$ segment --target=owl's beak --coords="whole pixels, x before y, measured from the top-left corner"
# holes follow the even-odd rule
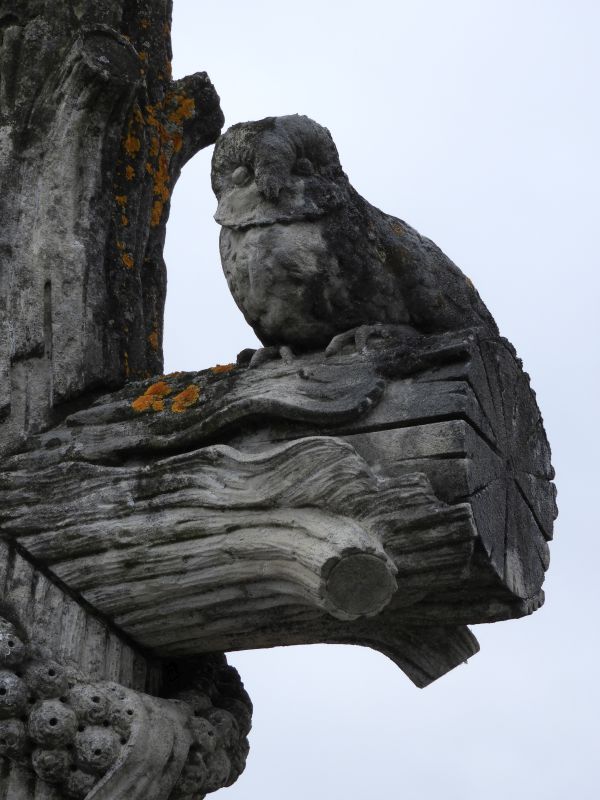
[[[268,224],[277,220],[278,214],[276,207],[266,199],[263,193],[258,188],[257,184],[254,180],[244,186],[234,188],[225,192],[221,197],[214,218],[220,225],[233,228],[241,228],[259,224]]]
[[[256,184],[259,191],[266,200],[273,203],[277,203],[280,194],[283,187],[282,182],[273,175],[266,173],[268,174],[257,174],[256,179]]]
[[[296,180],[293,185],[282,186],[278,181],[262,179],[258,176],[244,186],[232,187],[225,191],[220,198],[215,217],[216,222],[225,227],[241,229],[256,226],[263,226],[281,222],[287,223],[320,216],[324,213],[306,194],[303,180]]]

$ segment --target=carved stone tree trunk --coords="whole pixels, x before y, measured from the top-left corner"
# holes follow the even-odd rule
[[[205,72],[175,81],[171,78],[170,0],[0,0],[0,457],[21,449],[33,433],[47,428],[96,390],[113,388],[162,371],[162,319],[166,285],[163,248],[171,194],[184,162],[218,137],[223,121],[218,97]],[[245,761],[251,707],[237,676],[218,655],[184,668],[162,663],[133,642],[23,548],[1,536],[0,541],[0,797],[7,800],[82,798],[187,797],[190,792],[212,791],[236,779]],[[158,699],[170,694],[188,702]]]
[[[100,387],[118,387],[128,379],[145,377],[162,371],[162,317],[166,286],[163,247],[171,193],[184,162],[218,137],[223,121],[218,96],[204,72],[174,82],[171,77],[171,0],[1,0],[0,5],[0,179],[1,183],[0,278],[0,415],[11,420],[2,429],[0,447],[5,451],[53,418],[62,405]]]

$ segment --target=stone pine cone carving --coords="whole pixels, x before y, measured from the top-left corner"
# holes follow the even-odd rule
[[[263,345],[286,346],[299,353],[329,346],[329,353],[355,339],[358,346],[372,333],[384,336],[394,331],[437,333],[475,326],[484,328],[494,336],[498,333],[495,322],[470,281],[435,244],[402,221],[373,207],[354,190],[341,167],[337,150],[328,130],[305,116],[292,115],[233,125],[217,142],[212,161],[212,184],[219,203],[215,218],[221,226],[220,248],[223,267],[233,297]]]
[[[55,661],[35,653],[17,626],[0,616],[0,755],[30,767],[40,779],[55,787],[65,800],[82,800],[87,797],[105,800],[116,797],[149,798],[169,796],[173,800],[195,800],[234,782],[243,770],[248,750],[247,736],[251,722],[251,704],[234,669],[226,665],[225,657],[211,656],[180,674],[175,666],[170,700],[163,700],[138,693],[113,682],[90,683]],[[160,740],[165,757],[162,764],[156,740]],[[148,782],[151,788],[146,792],[143,783]],[[131,789],[133,784],[142,790]]]

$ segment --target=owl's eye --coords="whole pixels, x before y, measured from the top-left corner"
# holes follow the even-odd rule
[[[314,167],[312,163],[308,158],[302,157],[297,160],[294,168],[294,172],[299,175],[308,176],[314,174]]]
[[[249,168],[245,166],[241,165],[236,168],[231,175],[231,179],[235,186],[242,186],[246,184],[249,180],[251,176],[251,172]]]

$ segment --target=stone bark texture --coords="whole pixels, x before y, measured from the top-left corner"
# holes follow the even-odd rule
[[[5,460],[0,481],[2,533],[138,643],[162,657],[186,657],[205,652],[327,641],[367,644],[389,655],[419,687],[426,685],[477,651],[476,642],[463,625],[519,617],[535,611],[543,601],[543,582],[556,507],[549,448],[533,392],[511,345],[482,331],[468,330],[403,342],[381,342],[365,354],[305,355],[290,363],[272,362],[255,369],[240,365],[218,366],[199,373],[179,373],[127,386],[68,416],[60,425],[29,439],[27,449]]]
[[[218,95],[204,72],[173,81],[171,73],[171,0],[0,0],[0,456],[19,449],[33,432],[42,430],[97,392],[162,370],[162,317],[166,283],[163,247],[171,194],[184,162],[218,137],[223,121]],[[2,536],[0,543],[0,796],[5,800],[80,798],[155,798],[200,796],[234,780],[244,767],[251,706],[237,675],[220,656],[201,657],[192,667],[163,661],[134,642],[21,547]],[[125,723],[119,722],[119,706],[127,705]]]
[[[277,362],[269,354],[197,372],[163,375],[161,349],[165,275],[162,253],[171,192],[185,160],[217,138],[223,122],[218,96],[204,72],[173,82],[170,70],[170,0],[0,0],[0,646],[0,800],[190,800],[233,783],[245,766],[251,715],[250,699],[220,651],[314,642],[351,643],[373,647],[388,656],[421,688],[476,654],[479,646],[466,625],[524,616],[539,608],[556,508],[549,448],[529,378],[470,284],[435,246],[395,219],[371,210],[349,189],[326,133],[323,165],[305,140],[306,119],[284,119],[285,137],[259,141],[255,192],[251,172],[223,145],[215,160],[222,214],[249,207],[252,214],[270,213],[286,192],[284,177],[324,198],[346,197],[347,214],[320,228],[307,217],[300,238],[279,217],[257,223],[276,222],[283,241],[268,277],[292,256],[310,268],[315,241],[346,254],[345,219],[356,219],[354,261],[395,264],[389,292],[377,293],[385,320],[359,301],[362,277],[339,318],[324,310],[325,329],[318,340],[300,335],[300,351],[323,345],[335,333],[335,347]],[[284,274],[280,305],[302,329],[312,321]],[[373,328],[372,323],[390,322],[381,338],[344,334],[346,325]],[[270,158],[290,138],[317,163],[288,148],[280,160]],[[280,323],[264,342],[285,346]],[[222,217],[237,239],[240,220]],[[229,203],[241,185],[244,204]],[[266,313],[277,307],[268,291]]]
[[[79,398],[95,388],[122,385],[126,380],[153,375],[162,369],[162,316],[166,285],[165,268],[162,254],[171,193],[183,165],[192,155],[216,139],[224,122],[217,95],[205,72],[172,81],[170,29],[172,0],[0,0],[0,206],[0,327],[0,416],[9,420],[0,433],[0,452],[10,449],[31,431],[46,424],[59,405]]]

